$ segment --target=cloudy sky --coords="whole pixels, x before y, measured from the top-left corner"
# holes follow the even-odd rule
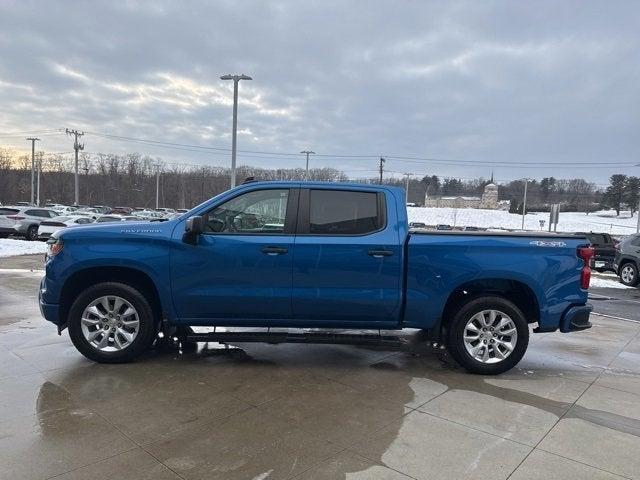
[[[118,1],[0,1],[0,145],[25,148],[24,131],[38,131],[44,151],[71,151],[72,140],[55,129],[82,128],[87,152],[138,152],[160,157],[167,163],[229,165],[232,84],[218,80],[222,73],[247,73],[255,79],[240,84],[238,162],[265,167],[304,166],[300,150],[311,149],[319,154],[311,165],[342,168],[351,176],[373,176],[379,154],[388,157],[389,171],[464,177],[494,173],[500,179],[580,176],[603,184],[612,172],[640,173],[640,128],[640,2],[606,1],[505,2],[347,1]],[[213,149],[177,148],[105,138],[96,133],[217,148]]]

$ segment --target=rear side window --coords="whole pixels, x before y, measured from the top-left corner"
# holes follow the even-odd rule
[[[606,244],[606,240],[603,234],[591,234],[589,235],[591,243],[595,245],[602,245]]]
[[[362,192],[339,190],[311,190],[309,200],[310,204],[309,217],[310,222],[309,233],[320,235],[360,235],[373,232],[383,227],[378,202],[378,194],[371,192]]]
[[[0,208],[0,215],[14,215],[20,212],[19,211],[18,209],[3,208]]]
[[[636,246],[640,246],[640,235],[634,237],[631,242],[631,245]]]

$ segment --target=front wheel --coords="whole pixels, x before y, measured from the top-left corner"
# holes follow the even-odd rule
[[[447,340],[447,348],[454,359],[469,372],[479,374],[493,375],[502,373],[509,370],[519,362],[527,349],[529,337],[529,329],[525,317],[517,306],[504,298],[496,296],[486,296],[473,299],[462,305],[449,324]]]
[[[622,284],[629,286],[634,286],[638,285],[639,281],[638,276],[638,269],[635,264],[631,263],[625,263],[620,270],[620,279]]]
[[[144,296],[136,289],[128,285],[114,282],[106,282],[91,286],[79,295],[70,309],[68,323],[70,338],[78,350],[89,359],[102,363],[121,363],[130,361],[145,352],[151,345],[157,333],[157,329],[152,307]]]

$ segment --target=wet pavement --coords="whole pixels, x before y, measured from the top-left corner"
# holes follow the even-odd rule
[[[497,377],[469,376],[431,351],[409,352],[348,346],[239,344],[232,348],[203,344],[194,352],[154,351],[135,363],[124,365],[94,365],[75,351],[65,331],[62,337],[39,316],[36,300],[41,258],[25,257],[0,260],[0,478],[13,479],[254,479],[406,479],[410,478],[581,479],[640,478],[640,323],[611,317],[637,318],[636,290],[610,292],[619,300],[598,300],[604,305],[618,303],[610,317],[593,316],[594,328],[581,333],[533,335],[529,351],[516,369]]]

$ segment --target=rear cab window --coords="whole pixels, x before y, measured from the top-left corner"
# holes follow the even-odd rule
[[[344,190],[318,189],[310,189],[308,195],[308,215],[301,215],[302,223],[299,227],[299,233],[303,234],[336,236],[337,235],[367,235],[384,229],[386,221],[384,193]],[[304,217],[309,218],[306,222]]]

